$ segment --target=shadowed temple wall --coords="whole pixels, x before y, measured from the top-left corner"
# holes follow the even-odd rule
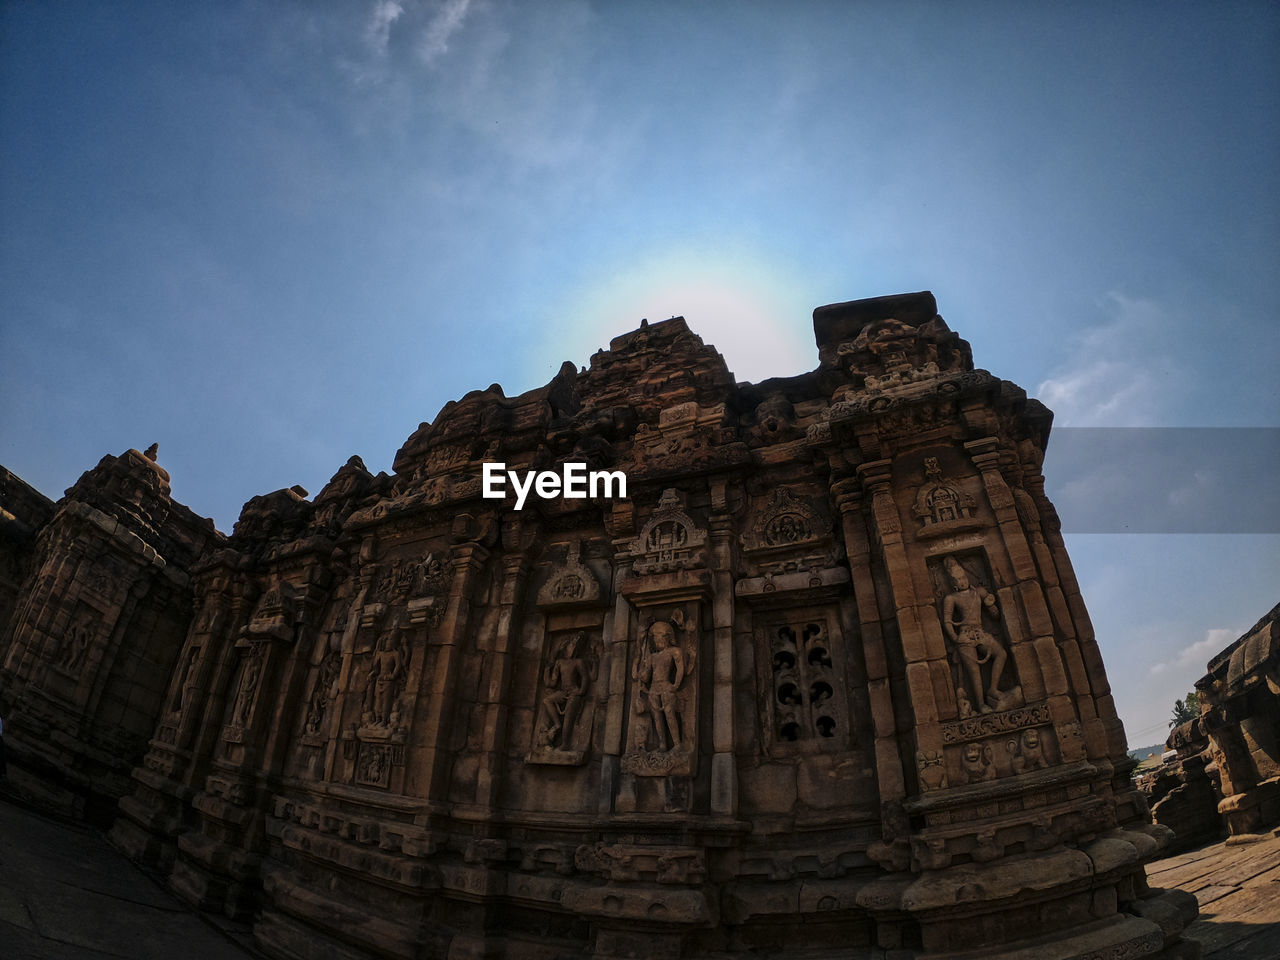
[[[1040,471],[1052,414],[1018,387],[973,366],[970,348],[939,316],[931,293],[826,305],[813,312],[819,365],[801,376],[741,384],[681,318],[641,326],[540,389],[509,398],[495,385],[452,402],[408,438],[388,474],[373,475],[354,456],[313,499],[298,487],[253,498],[228,538],[172,500],[154,452],[106,458],[60,501],[21,555],[22,583],[0,646],[0,693],[13,758],[65,808],[117,811],[112,841],[163,872],[174,891],[201,907],[251,919],[262,950],[281,958],[934,958],[1189,958],[1199,955],[1179,934],[1197,908],[1189,895],[1148,889],[1143,867],[1168,841],[1137,789],[1100,654]],[[626,475],[627,496],[485,498],[482,465],[496,462],[521,475],[575,464]]]

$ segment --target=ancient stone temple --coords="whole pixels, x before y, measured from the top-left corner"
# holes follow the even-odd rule
[[[36,534],[54,514],[54,503],[6,469],[0,466],[0,666],[4,660],[5,626],[12,621],[23,583],[29,574],[33,558]]]
[[[509,399],[496,384],[451,403],[407,439],[388,477],[352,458],[312,500],[299,487],[251,499],[227,540],[208,534],[171,603],[190,624],[175,647],[148,749],[112,833],[120,848],[161,868],[179,894],[202,906],[249,918],[266,953],[285,958],[933,958],[1191,958],[1198,952],[1179,935],[1196,910],[1192,897],[1148,889],[1142,865],[1168,840],[1138,793],[1098,649],[1040,472],[1052,415],[1015,385],[973,367],[969,349],[923,293],[823,306],[813,313],[819,364],[810,374],[737,384],[720,356],[676,317],[619,336],[582,371],[567,363],[547,386]],[[567,465],[626,480],[625,497],[602,482],[573,497],[549,481],[516,507],[518,477],[570,473]],[[506,499],[487,497],[486,464],[503,464]]]
[[[9,502],[28,519],[13,516],[6,532],[13,562],[26,576],[0,637],[0,698],[9,750],[30,775],[26,788],[58,810],[111,821],[118,798],[132,788],[130,773],[151,738],[190,617],[190,587],[186,568],[219,537],[212,524],[170,499],[168,473],[156,464],[154,448],[143,455],[132,449],[119,457],[108,456],[80,478],[56,507],[42,505],[7,471]]]

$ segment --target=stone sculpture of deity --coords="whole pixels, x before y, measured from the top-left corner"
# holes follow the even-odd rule
[[[182,713],[190,703],[194,701],[198,685],[197,681],[199,649],[190,649],[188,653],[186,664],[181,681],[175,691],[171,708],[172,713]]]
[[[246,725],[250,714],[261,676],[263,664],[262,650],[255,644],[253,649],[248,650],[244,657],[242,670],[232,711],[233,723],[242,727]]]
[[[585,634],[578,632],[561,640],[556,647],[552,662],[545,668],[543,680],[545,693],[542,699],[538,745],[548,748],[570,749],[575,727],[590,680],[588,666],[582,657]]]
[[[398,626],[394,624],[379,639],[371,667],[368,672],[364,708],[366,724],[384,727],[390,725],[396,697],[407,667],[402,635]]]
[[[650,749],[669,751],[678,749],[683,743],[684,728],[679,690],[686,677],[685,656],[676,641],[675,628],[670,621],[658,620],[648,630],[649,645],[643,651],[633,670],[633,676],[641,692],[642,702],[650,717],[654,739],[650,743]]]
[[[998,687],[1008,655],[999,641],[982,627],[982,617],[984,609],[993,617],[1000,617],[995,596],[983,588],[972,586],[964,569],[954,558],[947,558],[946,568],[955,589],[944,598],[942,613],[943,630],[955,648],[961,668],[968,681],[970,698],[981,713],[988,713],[1000,703],[1001,696]],[[983,687],[982,666],[990,662],[990,681]]]

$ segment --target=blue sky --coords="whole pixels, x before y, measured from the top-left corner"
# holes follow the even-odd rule
[[[566,358],[578,363],[641,320],[683,314],[744,381],[799,372],[817,364],[809,313],[821,303],[931,288],[947,321],[973,344],[975,361],[1047,401],[1062,426],[1278,427],[1280,187],[1280,7],[1269,3],[511,3],[477,0],[275,3],[0,3],[0,462],[54,498],[104,454],[158,442],[177,497],[228,530],[249,496],[298,483],[315,492],[353,452],[383,470],[411,431],[449,400],[498,380],[510,396],[546,382]],[[1279,600],[1280,536],[1076,534],[1069,540],[1133,743],[1151,743],[1208,658]]]

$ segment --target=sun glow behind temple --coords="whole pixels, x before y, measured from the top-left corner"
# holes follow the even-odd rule
[[[620,330],[635,328],[643,318],[651,322],[684,315],[692,331],[719,350],[738,382],[808,372],[816,362],[812,346],[811,306],[795,293],[800,288],[778,268],[743,255],[719,254],[696,248],[659,253],[637,264],[630,265],[575,292],[562,315],[565,328],[561,333],[567,356],[582,364]]]

